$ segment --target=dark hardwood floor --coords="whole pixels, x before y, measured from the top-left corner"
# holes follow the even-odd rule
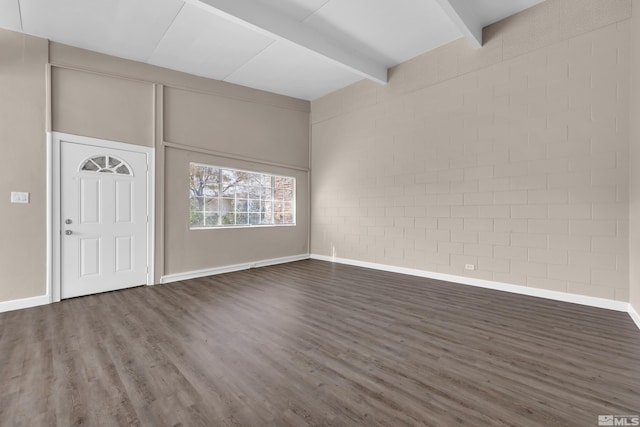
[[[640,414],[640,333],[627,314],[430,280],[316,261],[303,261],[153,287],[144,287],[74,299],[47,306],[0,314],[0,424],[14,426],[69,425],[228,426],[323,426],[506,425],[529,426],[598,426],[598,414]]]

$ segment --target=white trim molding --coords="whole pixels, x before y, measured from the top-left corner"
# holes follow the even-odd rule
[[[0,302],[0,313],[5,312],[34,307],[44,305],[50,304],[50,296],[47,294],[38,296],[19,299],[7,301]]]
[[[638,313],[631,304],[628,304],[628,313],[633,321],[640,330],[640,316]]]
[[[52,302],[53,294],[53,271],[54,267],[53,236],[53,190],[54,186],[53,169],[53,137],[51,132],[47,132],[46,137],[46,210],[46,293],[50,303]]]
[[[496,290],[572,303],[618,311],[629,312],[630,305],[627,302],[617,301],[607,299],[560,292],[522,286],[460,276],[439,273],[422,270],[392,266],[388,265],[354,260],[314,254],[309,257],[313,259],[379,270],[427,278]]]
[[[160,280],[160,284],[165,284],[180,281],[227,273],[244,270],[298,261],[311,258],[309,254],[302,254],[299,255],[263,260],[218,267],[172,274],[162,276]]]

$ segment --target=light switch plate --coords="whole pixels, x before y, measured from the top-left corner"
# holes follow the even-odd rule
[[[24,204],[29,203],[29,193],[27,192],[11,192],[11,203],[22,203]]]

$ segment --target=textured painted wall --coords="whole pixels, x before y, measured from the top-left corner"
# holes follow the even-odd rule
[[[631,20],[631,85],[631,89],[630,135],[629,139],[630,147],[630,187],[629,192],[630,200],[630,302],[636,312],[640,314],[640,122],[638,118],[640,114],[640,5],[636,2],[633,8],[633,16]]]
[[[0,170],[0,269],[2,276],[0,283],[0,301],[44,295],[46,291],[46,183],[45,88],[46,64],[48,60],[47,41],[13,32],[0,30],[0,144],[3,153],[4,165]],[[11,191],[25,191],[30,193],[30,204],[9,204]]]
[[[53,130],[57,131],[156,147],[156,282],[164,275],[201,270],[280,257],[300,255],[308,253],[308,172],[295,169],[309,167],[309,103],[304,101],[99,54],[93,52],[52,43],[51,61],[57,64],[52,70],[52,106]],[[228,229],[190,230],[188,226],[189,210],[189,161],[251,170],[277,173],[297,177],[298,220],[295,227],[273,227],[246,229]],[[294,169],[264,165],[261,161],[290,166]],[[168,149],[164,143],[179,144]],[[162,87],[162,96],[153,92]],[[163,99],[156,106],[156,97]],[[247,158],[257,161],[238,160]]]
[[[630,31],[631,2],[614,0],[574,1],[549,1],[485,29],[485,46],[476,52],[462,39],[393,68],[387,87],[364,81],[312,102],[312,253],[320,254],[625,301],[629,299],[628,268],[628,164]],[[477,265],[476,271],[464,270],[465,263]]]
[[[5,165],[0,173],[0,221],[0,269],[4,277],[0,284],[0,302],[44,295],[46,291],[46,152],[47,64],[51,62],[51,130],[154,147],[156,152],[156,282],[160,275],[308,253],[308,174],[304,169],[309,167],[309,102],[100,54],[0,29],[0,139],[5,155]],[[188,160],[217,163],[257,170],[271,170],[298,177],[298,223],[296,227],[279,227],[256,230],[188,230]],[[166,157],[162,137],[164,132],[171,143],[191,146],[228,156],[221,158],[174,147]],[[9,191],[29,191],[32,201],[27,205],[9,204]],[[261,161],[294,166],[293,170],[262,165]],[[168,94],[162,103],[159,99],[160,87]],[[247,157],[257,162],[233,160]]]

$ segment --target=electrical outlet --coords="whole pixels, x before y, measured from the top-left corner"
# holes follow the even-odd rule
[[[27,192],[11,192],[11,203],[20,203],[24,204],[29,203],[29,193]]]
[[[468,270],[475,270],[475,265],[473,264],[465,264],[465,269]]]

